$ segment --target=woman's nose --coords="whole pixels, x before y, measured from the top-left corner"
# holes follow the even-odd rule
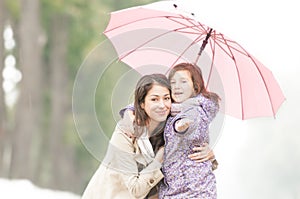
[[[164,108],[166,106],[164,100],[159,100],[159,104],[158,104],[160,108]]]

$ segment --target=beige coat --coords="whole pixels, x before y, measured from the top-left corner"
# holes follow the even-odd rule
[[[82,199],[143,199],[153,187],[164,177],[161,171],[160,172],[161,164],[149,156],[153,156],[153,150],[150,144],[150,152],[152,149],[152,153],[148,154],[144,151],[149,151],[149,142],[148,138],[139,140],[141,142],[134,142],[128,135],[133,133],[132,130],[132,126],[124,128],[119,128],[125,123],[121,120],[118,124],[112,136],[105,158],[90,181],[83,194]],[[138,172],[138,164],[143,165],[143,169]]]

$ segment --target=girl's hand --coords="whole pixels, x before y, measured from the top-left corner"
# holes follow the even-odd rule
[[[184,132],[189,126],[189,125],[194,121],[188,118],[184,118],[179,120],[175,123],[175,130],[178,132]]]
[[[123,117],[122,118],[117,124],[117,128],[121,131],[127,136],[130,138],[133,138],[134,136],[134,128],[133,124],[134,118],[134,112],[131,110],[127,109],[124,113]]]

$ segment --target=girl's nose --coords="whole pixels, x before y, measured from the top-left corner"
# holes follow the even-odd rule
[[[179,87],[179,83],[177,82],[172,85],[173,87],[173,89],[178,89]]]

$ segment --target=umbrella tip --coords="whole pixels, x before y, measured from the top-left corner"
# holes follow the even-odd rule
[[[176,9],[178,7],[177,4],[173,4],[173,5]]]

